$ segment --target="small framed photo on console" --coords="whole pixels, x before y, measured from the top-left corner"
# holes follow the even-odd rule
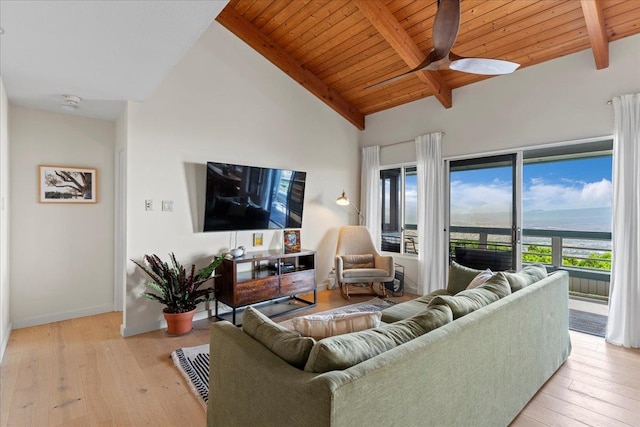
[[[284,230],[284,253],[295,253],[300,252],[301,248],[300,241],[300,230]]]
[[[253,245],[254,247],[263,245],[263,233],[253,233]]]

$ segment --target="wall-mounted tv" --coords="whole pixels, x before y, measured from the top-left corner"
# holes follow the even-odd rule
[[[279,229],[301,227],[306,177],[306,173],[297,171],[256,167],[225,163],[207,162],[206,199],[204,221],[204,231]]]

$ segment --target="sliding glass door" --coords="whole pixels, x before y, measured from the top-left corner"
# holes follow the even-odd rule
[[[517,197],[519,189],[518,182],[517,153],[480,158],[450,161],[449,166],[449,219],[450,223],[449,234],[449,244],[450,258],[465,266],[478,269],[489,268],[494,271],[519,269],[520,265],[518,253],[520,234]]]

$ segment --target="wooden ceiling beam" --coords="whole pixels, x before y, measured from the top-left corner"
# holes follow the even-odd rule
[[[232,8],[227,7],[215,18],[218,22],[279,68],[359,129],[364,130],[364,115],[355,107],[310,71],[304,67],[291,56],[277,45],[267,36],[256,28],[245,18]]]
[[[581,0],[581,4],[595,61],[597,70],[609,67],[609,51],[608,40],[601,0]]]
[[[426,55],[422,52],[418,46],[381,0],[356,0],[355,3],[364,16],[365,16],[410,68],[414,68],[420,64],[426,59]],[[432,89],[433,93],[445,108],[451,108],[452,104],[452,91],[443,78],[437,71],[431,71],[423,70],[415,73],[419,78]]]

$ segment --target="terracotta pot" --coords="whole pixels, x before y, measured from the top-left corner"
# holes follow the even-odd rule
[[[182,335],[187,333],[192,330],[192,322],[196,311],[195,309],[189,312],[181,313],[163,313],[165,319],[167,323],[167,333],[170,335]]]

